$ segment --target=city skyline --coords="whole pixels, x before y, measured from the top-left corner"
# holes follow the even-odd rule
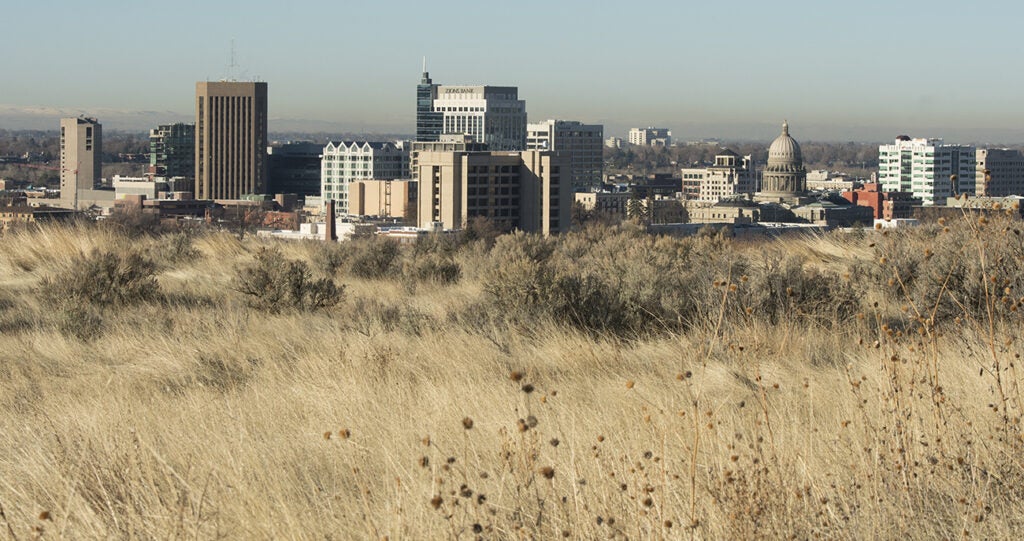
[[[762,3],[734,2],[728,8],[655,2],[633,7],[623,3],[566,1],[551,5],[530,0],[503,6],[457,1],[435,6],[393,1],[385,11],[377,5],[317,2],[282,11],[273,4],[226,2],[208,6],[189,0],[172,5],[143,5],[120,1],[86,5],[55,1],[11,6],[8,38],[23,52],[0,59],[5,85],[0,100],[0,128],[54,128],[57,117],[95,115],[109,129],[147,129],[157,124],[190,119],[194,82],[227,79],[268,81],[270,132],[415,133],[415,92],[424,55],[433,80],[440,84],[517,86],[531,122],[559,119],[605,124],[605,136],[624,137],[630,127],[669,127],[678,141],[713,137],[742,140],[769,140],[784,118],[799,126],[804,140],[887,141],[900,134],[962,142],[1024,143],[1024,111],[1017,104],[1016,89],[1024,87],[1023,75],[1008,68],[1021,53],[1013,28],[1024,7],[1008,2],[989,3],[984,11],[940,1],[924,6],[876,1],[837,6],[806,2]],[[75,34],[77,46],[39,36]]]

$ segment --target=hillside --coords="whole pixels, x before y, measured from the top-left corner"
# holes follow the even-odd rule
[[[552,239],[517,234],[493,238],[479,232],[402,247],[377,239],[344,244],[283,243],[222,233],[179,231],[154,234],[89,224],[12,232],[0,238],[0,517],[11,538],[328,538],[344,539],[843,538],[848,539],[1011,538],[1024,527],[1022,401],[1018,371],[1024,278],[1019,222],[966,219],[904,232],[868,231],[745,243],[707,234],[681,239],[651,237],[634,227],[594,228]]]

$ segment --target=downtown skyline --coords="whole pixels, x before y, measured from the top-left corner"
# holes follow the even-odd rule
[[[8,40],[25,45],[1,60],[0,128],[53,128],[56,117],[81,114],[96,116],[110,129],[143,130],[162,122],[191,120],[194,82],[229,78],[269,83],[270,132],[303,131],[410,134],[414,131],[415,91],[424,55],[435,83],[518,86],[531,122],[554,118],[605,124],[605,136],[625,137],[628,128],[652,125],[670,128],[677,140],[712,138],[755,140],[771,138],[783,118],[800,125],[804,140],[888,141],[901,133],[967,142],[1024,143],[1024,113],[1017,95],[1024,76],[1012,68],[1022,52],[1013,27],[1024,7],[1008,2],[989,3],[984,11],[943,1],[921,5],[873,1],[838,7],[807,2],[758,3],[733,1],[728,7],[651,2],[639,6],[608,2],[522,2],[500,6],[460,1],[431,5],[399,1],[387,5],[310,2],[282,11],[279,4],[227,2],[207,6],[190,0],[170,5],[147,6],[120,0],[81,5],[59,0],[11,6]]]

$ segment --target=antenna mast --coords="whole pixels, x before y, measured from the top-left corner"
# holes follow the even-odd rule
[[[227,81],[235,81],[237,80],[236,76],[238,65],[236,61],[236,53],[235,40],[233,37],[230,42],[230,56],[227,77]]]

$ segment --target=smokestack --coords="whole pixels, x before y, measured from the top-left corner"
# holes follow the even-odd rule
[[[336,227],[335,222],[335,200],[329,200],[326,209],[327,217],[326,215],[325,232],[325,241],[337,241]]]

